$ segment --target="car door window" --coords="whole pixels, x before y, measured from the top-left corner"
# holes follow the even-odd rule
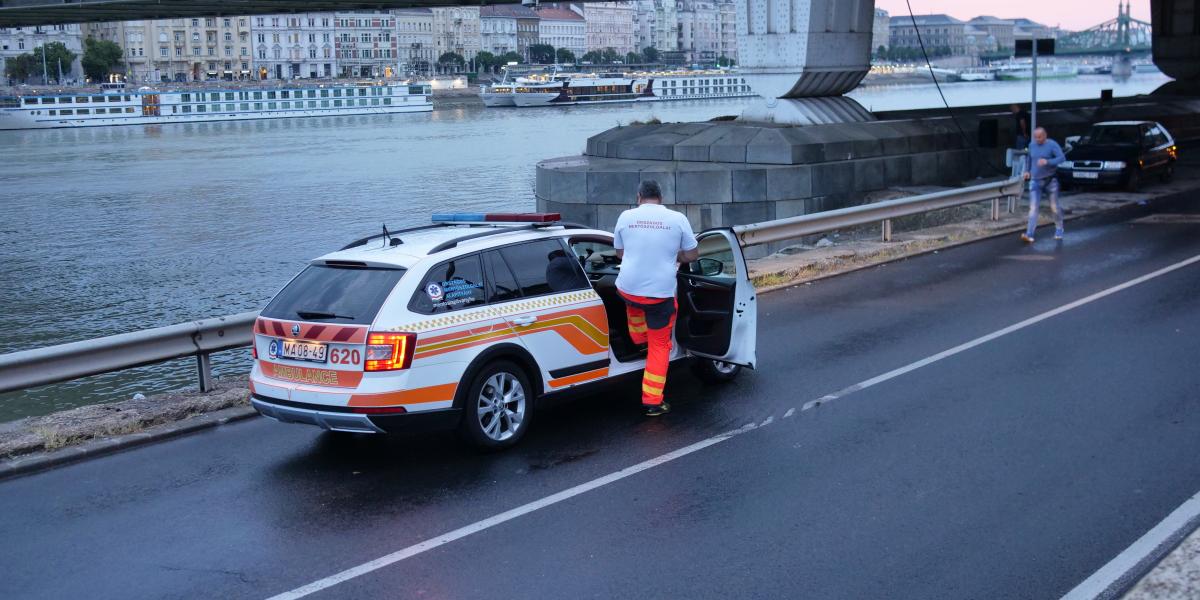
[[[700,240],[698,245],[699,259],[686,266],[686,273],[701,276],[718,280],[733,281],[738,277],[737,266],[732,249],[726,240],[720,236],[709,236]]]
[[[481,305],[486,303],[483,272],[480,258],[477,254],[447,261],[432,268],[410,302],[410,310],[424,314],[439,314]]]
[[[613,244],[589,239],[584,240],[575,240],[570,243],[571,250],[589,278],[593,279],[607,275],[617,276],[621,261],[617,255]]]
[[[523,296],[528,297],[588,288],[589,285],[577,261],[569,257],[566,249],[559,239],[521,243],[499,249],[500,254],[515,276]]]
[[[487,266],[488,276],[491,285],[488,299],[488,303],[512,301],[521,298],[521,290],[514,275],[498,251],[489,251],[484,254],[484,260]]]

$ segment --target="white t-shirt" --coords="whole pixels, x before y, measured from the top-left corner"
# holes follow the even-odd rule
[[[625,251],[616,284],[620,290],[633,295],[656,298],[673,298],[676,290],[677,256],[681,250],[691,250],[697,247],[697,241],[687,218],[682,214],[658,204],[647,203],[623,212],[618,219],[615,229],[614,247]]]

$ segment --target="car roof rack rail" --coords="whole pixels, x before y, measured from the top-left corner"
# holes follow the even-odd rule
[[[443,227],[446,225],[443,223],[437,223],[426,225],[398,230],[385,233],[380,233],[358,239],[341,248],[340,250],[346,250],[364,245],[372,240],[382,238],[386,235],[389,237],[400,234]]]
[[[575,223],[551,222],[545,223],[534,223],[517,226],[505,226],[497,224],[485,231],[479,232],[448,240],[435,246],[430,250],[429,254],[437,253],[457,246],[463,242],[494,235],[516,231],[530,231],[538,229],[553,227],[561,227],[565,229],[584,229],[588,227]]]

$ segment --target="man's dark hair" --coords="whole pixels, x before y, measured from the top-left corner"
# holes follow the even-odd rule
[[[638,190],[638,197],[645,199],[655,199],[662,200],[662,195],[659,184],[654,180],[645,180],[640,183]]]

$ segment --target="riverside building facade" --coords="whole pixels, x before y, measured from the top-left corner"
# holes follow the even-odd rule
[[[252,50],[250,18],[245,16],[228,16],[175,19],[158,19],[90,24],[86,28],[86,36],[112,41],[124,49],[125,75],[129,82],[144,83],[247,79],[252,77]]]
[[[49,43],[62,43],[67,49],[76,54],[76,60],[71,64],[61,65],[62,73],[61,81],[69,81],[83,77],[79,59],[82,55],[82,28],[76,24],[26,27],[0,27],[0,82],[6,81],[8,77],[5,68],[6,59],[32,53],[34,49]],[[38,71],[37,81],[44,83],[43,76],[50,81],[59,80],[59,65],[46,65],[45,73]]]
[[[330,13],[300,13],[296,14],[268,15],[251,17],[252,22],[255,63],[258,79],[333,78],[338,72],[336,67],[334,15]]]

